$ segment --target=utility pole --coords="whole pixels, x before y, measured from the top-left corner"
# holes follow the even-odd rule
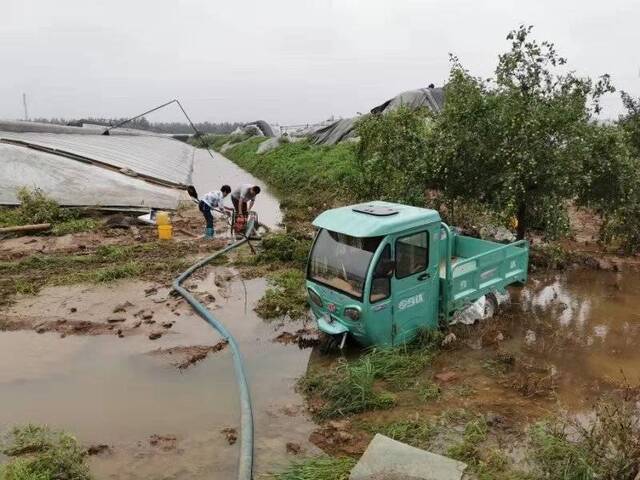
[[[24,115],[24,120],[27,121],[28,121],[28,111],[27,106],[26,93],[23,93],[23,97]]]

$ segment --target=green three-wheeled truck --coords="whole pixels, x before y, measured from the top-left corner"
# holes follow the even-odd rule
[[[479,300],[485,300],[486,309],[494,309],[497,294],[504,294],[507,285],[526,282],[528,269],[528,245],[525,240],[506,245],[456,234],[443,222],[436,211],[392,203],[376,201],[368,203],[332,209],[320,214],[313,223],[318,229],[309,258],[307,269],[307,286],[311,308],[321,331],[333,337],[343,346],[347,333],[362,345],[396,345],[408,342],[422,329],[436,329],[439,321],[448,322],[456,312],[461,312]]]

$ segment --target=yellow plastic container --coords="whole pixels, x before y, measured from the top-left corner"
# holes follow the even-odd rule
[[[172,239],[172,225],[158,225],[158,236],[160,240],[168,240]]]
[[[165,211],[158,211],[156,214],[156,223],[158,226],[165,225],[171,225],[169,213]]]

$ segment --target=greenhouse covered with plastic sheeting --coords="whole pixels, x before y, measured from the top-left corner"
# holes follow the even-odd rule
[[[81,206],[110,209],[136,209],[143,210],[151,208],[174,209],[182,197],[185,186],[191,183],[194,149],[188,144],[167,137],[130,132],[102,136],[100,128],[61,127],[34,123],[32,128],[25,122],[1,122],[0,127],[0,205],[15,205],[19,203],[16,194],[21,187],[38,188],[63,206]]]

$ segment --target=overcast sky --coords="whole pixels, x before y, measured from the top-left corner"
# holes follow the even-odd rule
[[[348,116],[367,110],[402,91],[446,81],[449,69],[448,52],[455,53],[474,74],[486,76],[494,71],[498,53],[507,49],[506,32],[522,23],[534,24],[536,38],[552,40],[577,72],[593,76],[610,72],[614,85],[640,97],[640,2],[636,0],[420,0],[268,0],[108,0],[3,0],[0,21],[0,118],[22,118],[22,92],[27,94],[30,117],[130,116],[173,98],[180,98],[195,121],[239,121],[261,119],[284,124],[311,122],[334,116]],[[618,94],[605,101],[605,117],[616,117],[621,110]],[[153,114],[149,120],[180,120],[176,109]]]

